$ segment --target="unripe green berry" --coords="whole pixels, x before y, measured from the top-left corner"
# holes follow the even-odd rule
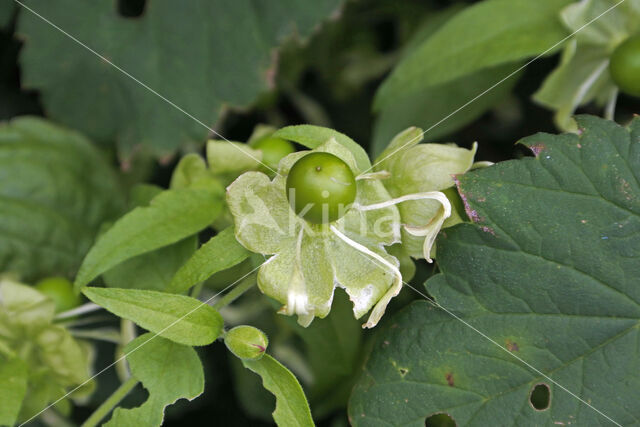
[[[609,70],[614,81],[621,91],[630,95],[640,96],[640,33],[627,39],[619,45],[616,48],[611,56]]]
[[[34,287],[40,292],[54,301],[56,309],[56,313],[66,311],[74,308],[82,304],[82,297],[74,292],[72,283],[68,279],[60,277],[53,277],[40,280]]]
[[[345,214],[349,206],[356,200],[356,182],[353,172],[345,162],[333,154],[322,152],[312,152],[297,160],[292,167],[287,177],[286,184],[287,196],[293,210],[300,216],[309,222],[317,224],[333,222]]]
[[[224,337],[225,346],[237,357],[241,359],[256,360],[260,359],[264,354],[268,345],[268,339],[265,333],[254,327],[246,325],[242,325],[233,328],[226,333]]]
[[[273,170],[277,170],[279,163],[282,158],[295,151],[295,147],[291,142],[281,138],[275,137],[266,137],[257,141],[252,147],[262,151],[262,162],[267,166]]]

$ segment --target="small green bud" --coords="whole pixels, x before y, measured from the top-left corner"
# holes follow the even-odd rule
[[[268,345],[268,338],[264,332],[254,327],[246,325],[242,325],[233,328],[226,333],[224,339],[225,344],[230,351],[237,357],[241,359],[257,360],[261,358],[264,354]]]

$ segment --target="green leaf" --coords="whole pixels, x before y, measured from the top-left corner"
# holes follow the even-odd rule
[[[380,110],[401,99],[427,88],[445,83],[486,68],[517,61],[543,53],[569,34],[559,20],[559,11],[573,0],[541,0],[534,2],[527,0],[487,0],[468,7],[451,19],[409,55],[402,60],[379,89],[375,101],[375,109]],[[495,82],[506,76],[497,75]]]
[[[118,288],[131,288],[153,290],[170,292],[169,286],[173,277],[183,264],[189,260],[196,250],[198,241],[197,236],[194,235],[168,246],[134,257],[115,266],[103,274],[103,278],[107,286]]]
[[[217,272],[227,269],[238,264],[248,258],[251,253],[238,243],[235,237],[233,227],[229,227],[212,238],[198,249],[193,255],[176,273],[167,289],[168,292],[181,293],[187,290],[193,286],[207,279]]]
[[[446,312],[423,301],[412,304],[389,323],[390,327],[380,338],[350,401],[351,418],[355,426],[382,424],[424,426],[424,417],[441,412],[449,413],[459,425],[493,425],[497,422],[512,425],[610,425],[610,421],[514,357],[519,357],[621,425],[636,424],[640,414],[637,397],[640,392],[640,357],[638,343],[640,332],[640,241],[636,238],[640,227],[640,119],[636,118],[628,129],[595,117],[582,116],[577,118],[582,134],[549,135],[541,133],[522,140],[537,157],[510,161],[460,176],[459,187],[469,215],[477,224],[460,224],[443,232],[438,243],[438,262],[442,273],[427,281],[427,291],[441,305],[496,342],[491,342]],[[550,409],[537,412],[529,403],[530,392],[537,383],[547,384],[551,392]]]
[[[271,137],[277,137],[285,139],[301,144],[310,149],[314,149],[325,143],[330,139],[333,138],[349,150],[354,157],[358,168],[362,171],[369,169],[371,164],[368,156],[362,147],[346,135],[329,128],[311,125],[297,125],[295,126],[287,126],[275,132]]]
[[[205,189],[166,190],[154,198],[148,207],[138,207],[119,219],[108,231],[101,235],[84,260],[76,278],[75,287],[83,287],[100,274],[121,262],[136,256],[174,243],[198,232],[211,224],[221,211],[222,207],[221,195]]]
[[[269,355],[265,354],[261,359],[253,361],[247,360],[242,360],[244,366],[262,377],[263,386],[276,397],[276,407],[273,413],[274,420],[279,427],[290,427],[313,426],[314,424],[307,401],[301,386],[293,374],[285,367]]]
[[[221,335],[223,326],[223,321],[219,313],[209,306],[191,297],[147,290],[87,287],[83,289],[83,293],[92,301],[120,317],[131,320],[143,328],[155,333],[176,343],[193,346],[208,345]]]
[[[26,363],[20,359],[16,358],[5,360],[0,356],[0,425],[13,425],[16,423],[23,399],[26,393],[27,389],[28,372]]]
[[[251,0],[227,1],[198,0],[179,5],[169,0],[149,1],[142,16],[136,19],[119,17],[114,1],[104,0],[88,3],[83,0],[63,0],[54,4],[46,0],[29,1],[29,7],[72,35],[205,124],[212,125],[220,116],[224,105],[244,106],[252,102],[272,84],[275,64],[274,49],[293,33],[301,37],[308,37],[323,19],[331,15],[341,5],[341,0],[322,0],[306,3],[276,0],[257,4]],[[19,19],[18,32],[26,41],[20,57],[24,85],[41,90],[45,110],[57,121],[78,128],[100,142],[116,141],[122,154],[129,154],[135,145],[143,145],[160,155],[170,154],[181,145],[204,142],[209,131],[201,124],[190,118],[89,52],[30,12],[22,10]]]
[[[159,426],[163,423],[165,407],[181,399],[193,400],[204,392],[204,374],[202,365],[195,350],[189,346],[181,345],[148,333],[137,338],[126,346],[124,350],[132,374],[136,379],[140,380],[149,393],[149,397],[141,406],[131,409],[117,408],[106,426],[135,426],[140,425]]]
[[[92,244],[101,222],[112,219],[121,213],[124,205],[118,178],[110,166],[90,142],[79,134],[51,124],[43,119],[24,117],[0,125],[0,271],[16,273],[25,280],[30,281],[41,277],[58,275],[72,277],[77,270],[84,256]]]
[[[385,148],[394,135],[410,126],[418,126],[426,130],[424,137],[427,141],[433,141],[443,136],[453,132],[476,119],[486,111],[507,97],[517,82],[520,75],[515,75],[474,101],[470,102],[496,83],[499,79],[510,74],[519,67],[521,63],[510,63],[480,70],[450,82],[422,89],[383,106],[380,110],[375,124],[373,141],[371,150],[375,158]],[[466,103],[470,104],[460,110]]]

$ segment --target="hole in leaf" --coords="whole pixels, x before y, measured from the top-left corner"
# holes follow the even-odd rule
[[[146,4],[146,0],[118,0],[118,12],[121,16],[126,17],[132,18],[139,17],[143,14]]]
[[[548,409],[550,404],[550,390],[548,386],[543,383],[535,385],[530,394],[530,403],[534,409],[541,411]]]
[[[425,419],[425,427],[456,427],[457,425],[451,416],[445,413],[437,413],[439,414],[434,414]]]

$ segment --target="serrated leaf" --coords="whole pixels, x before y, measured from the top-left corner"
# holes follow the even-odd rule
[[[170,284],[167,289],[168,292],[180,293],[207,279],[217,272],[224,270],[238,264],[248,258],[251,253],[238,243],[235,237],[233,227],[229,227],[212,238],[198,249],[193,255],[176,273],[173,277]]]
[[[82,0],[63,0],[54,4],[45,0],[29,2],[29,7],[101,54],[205,124],[212,125],[222,112],[223,105],[244,106],[251,102],[270,85],[274,66],[272,62],[274,49],[293,33],[305,38],[341,4],[341,0],[324,0],[305,3],[280,0],[263,3],[241,0],[232,2],[199,0],[178,5],[170,0],[153,1],[146,5],[143,16],[133,19],[119,16],[114,1],[105,0],[89,3]],[[167,155],[183,144],[205,142],[208,131],[203,125],[188,117],[106,63],[77,45],[69,38],[26,10],[20,10],[18,32],[26,41],[20,59],[24,84],[42,91],[46,111],[56,120],[81,130],[101,142],[116,141],[122,154],[129,154],[135,145],[141,144],[150,148],[158,155]]]
[[[332,138],[348,149],[354,157],[358,168],[362,171],[369,169],[371,164],[368,156],[362,147],[348,136],[329,128],[311,125],[296,125],[294,126],[288,126],[278,130],[272,136],[289,140],[301,144],[310,149],[314,149],[325,143]]]
[[[635,119],[628,130],[604,119],[585,116],[577,118],[582,133],[561,135],[537,134],[522,141],[537,157],[510,161],[463,175],[458,183],[470,218],[478,224],[461,224],[445,231],[438,242],[438,261],[442,273],[427,281],[427,290],[440,304],[495,341],[495,345],[455,318],[425,302],[414,303],[390,322],[392,327],[380,337],[351,400],[350,413],[353,425],[376,425],[380,423],[422,427],[427,416],[445,411],[460,425],[611,425],[611,419],[623,426],[637,423],[640,411],[636,398],[640,392],[640,358],[638,344],[640,326],[640,242],[636,237],[640,229],[640,119]],[[537,411],[528,403],[531,390],[537,383],[545,383],[551,390],[550,408]],[[512,356],[519,357],[605,414],[606,418]]]
[[[263,386],[276,397],[276,407],[273,413],[274,420],[279,427],[289,427],[314,426],[314,424],[308,404],[303,390],[295,376],[285,367],[269,355],[265,354],[261,359],[252,361],[250,360],[242,360],[244,366],[262,377]]]
[[[181,399],[193,400],[204,392],[204,374],[201,362],[195,350],[189,346],[181,345],[148,333],[137,338],[129,343],[124,350],[132,374],[136,379],[140,380],[149,393],[149,397],[141,406],[131,409],[117,408],[106,426],[159,426],[163,423],[165,407]]]
[[[0,355],[0,425],[15,425],[25,394],[27,390],[28,370],[25,362],[18,358],[4,359]]]
[[[216,310],[194,298],[185,296],[147,290],[87,287],[83,289],[83,293],[92,301],[120,317],[128,319],[142,327],[163,337],[180,344],[195,346],[208,345],[222,334],[223,322],[222,318]]]
[[[559,20],[559,11],[574,0],[541,0],[533,2],[526,0],[487,0],[468,7],[451,19],[409,55],[401,61],[377,92],[375,102],[376,111],[400,99],[429,87],[445,83],[482,69],[516,61],[543,53],[569,34]],[[496,76],[496,81],[506,76]]]
[[[138,207],[122,217],[107,231],[102,235],[88,253],[76,277],[75,286],[80,287],[84,286],[100,274],[121,262],[139,255],[174,243],[198,232],[212,223],[222,210],[222,198],[216,192],[204,189],[181,189],[165,191],[154,198],[148,207]]]
[[[78,134],[36,118],[22,117],[0,126],[0,271],[17,273],[25,280],[57,275],[71,277],[75,274],[84,256],[93,242],[101,223],[120,214],[124,206],[121,190],[116,174],[106,161],[87,139]]]

